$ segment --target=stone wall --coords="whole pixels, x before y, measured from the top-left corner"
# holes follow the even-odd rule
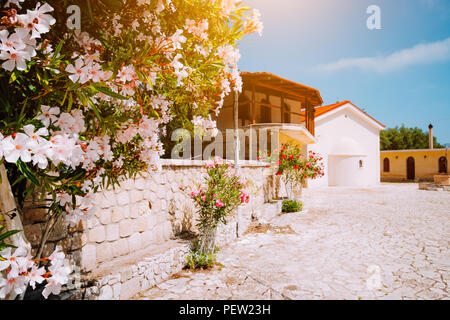
[[[51,237],[46,251],[51,252],[56,244],[61,244],[73,263],[81,273],[81,286],[71,293],[71,298],[99,299],[127,299],[160,282],[183,268],[190,241],[186,237],[196,233],[196,209],[192,202],[178,187],[183,186],[191,187],[202,181],[206,172],[201,161],[167,160],[163,164],[162,171],[157,173],[147,173],[137,179],[124,181],[119,188],[107,190],[97,194],[98,209],[94,216],[76,228],[69,229],[61,220]],[[274,193],[270,177],[266,175],[264,166],[254,162],[245,162],[241,169],[241,176],[248,180],[251,199],[249,204],[242,206],[226,226],[221,226],[218,236],[217,246],[222,246],[231,241],[246,231],[253,217],[263,218],[277,212],[278,208],[268,203]],[[39,233],[43,226],[37,216],[43,216],[41,211],[37,212],[29,211],[25,230],[34,247],[38,243]]]
[[[56,245],[60,245],[65,253],[70,265],[75,267],[77,271],[81,268],[81,250],[85,241],[85,226],[80,222],[76,227],[69,227],[65,221],[64,217],[60,216],[50,233],[47,241],[43,249],[41,257],[48,257],[55,249]],[[23,208],[23,217],[22,221],[26,237],[32,246],[32,255],[35,256],[40,246],[42,236],[47,226],[47,209],[43,208],[46,202],[41,202],[39,194],[34,194],[32,198],[26,201]]]

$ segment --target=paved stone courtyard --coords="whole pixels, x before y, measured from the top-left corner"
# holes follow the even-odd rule
[[[221,265],[212,270],[195,272],[185,271],[142,294],[138,299],[449,299],[450,261],[450,192],[443,192],[418,190],[418,184],[383,184],[373,188],[329,188],[304,191],[303,198],[305,205],[305,212],[277,216],[273,220],[254,227],[248,234],[222,249],[217,256]]]

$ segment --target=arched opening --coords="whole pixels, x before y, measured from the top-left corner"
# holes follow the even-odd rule
[[[409,157],[407,160],[407,179],[410,180],[414,180],[415,178],[415,160],[413,157]]]
[[[361,146],[354,138],[346,136],[338,138],[328,154],[328,182],[329,186],[364,186],[370,184],[370,176],[367,175],[366,162],[368,159],[364,149]]]
[[[447,158],[443,156],[439,158],[439,173],[446,174],[448,173],[448,165]]]
[[[390,162],[389,158],[384,158],[383,165],[383,171],[386,172],[390,172]]]

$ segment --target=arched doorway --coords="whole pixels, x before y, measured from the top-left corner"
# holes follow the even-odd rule
[[[329,186],[365,186],[371,184],[369,169],[366,164],[367,155],[365,151],[357,141],[351,137],[346,137],[344,136],[337,140],[328,154],[328,182]]]
[[[410,180],[414,180],[415,178],[415,160],[413,157],[409,157],[407,160],[407,179]]]
[[[447,174],[448,170],[448,166],[447,159],[446,157],[442,157],[440,158],[439,159],[439,173],[446,174]]]
[[[390,172],[390,162],[388,158],[384,158],[383,165],[384,169],[383,167],[384,170],[382,171],[386,172]]]

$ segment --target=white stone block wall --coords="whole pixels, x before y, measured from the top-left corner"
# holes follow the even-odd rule
[[[83,235],[82,260],[82,270],[88,272],[94,270],[104,263],[119,257],[128,255],[143,249],[150,245],[161,243],[175,237],[179,233],[188,231],[195,232],[196,228],[195,213],[196,209],[192,202],[178,187],[187,186],[191,187],[203,180],[205,170],[200,163],[185,165],[173,165],[168,161],[169,165],[164,165],[161,172],[148,174],[135,180],[128,180],[121,184],[120,188],[108,190],[97,194],[97,201],[98,209],[95,215],[87,221]],[[239,217],[233,217],[228,225],[220,229],[225,230],[220,234],[218,243],[230,241],[236,237],[236,221],[241,222],[239,227],[243,233],[250,222],[253,211],[264,203],[263,186],[267,178],[263,174],[263,167],[254,165],[242,167],[241,175],[249,181],[249,190],[251,194],[251,203],[241,208]]]
[[[97,194],[98,211],[83,226],[81,237],[81,253],[80,266],[85,284],[81,294],[77,292],[78,298],[95,299],[127,299],[148,288],[155,285],[181,270],[185,263],[185,257],[189,250],[189,241],[177,240],[179,235],[186,232],[196,232],[196,209],[192,201],[178,187],[183,186],[192,187],[196,184],[201,183],[206,172],[201,161],[183,161],[165,160],[162,171],[149,173],[134,180],[126,180],[119,188],[107,190]],[[272,191],[270,190],[269,177],[264,174],[265,167],[259,163],[246,162],[241,169],[241,176],[249,182],[248,190],[251,195],[250,203],[242,206],[236,214],[230,218],[228,224],[219,228],[217,244],[220,248],[244,233],[252,220],[252,216],[260,218],[266,213],[264,205]],[[166,248],[164,252],[159,252],[162,247]],[[91,283],[86,289],[86,283]]]
[[[182,185],[192,188],[196,184],[201,183],[206,172],[203,161],[190,161],[164,160],[162,171],[148,173],[134,180],[128,180],[122,183],[120,188],[107,190],[96,195],[96,200],[98,208],[94,216],[73,228],[68,228],[64,220],[60,220],[44,249],[44,256],[50,254],[57,244],[61,246],[77,272],[74,278],[81,276],[81,288],[64,292],[62,298],[111,299],[126,299],[160,282],[181,270],[185,263],[185,258],[189,250],[189,241],[180,239],[180,233],[196,233],[196,209],[192,201],[178,187]],[[248,190],[251,196],[250,203],[240,207],[237,213],[229,219],[229,223],[219,227],[216,245],[222,247],[246,231],[253,217],[263,220],[270,218],[277,209],[266,203],[273,198],[275,185],[271,181],[271,177],[265,176],[265,167],[260,163],[246,161],[241,168],[241,176],[248,181]],[[47,213],[45,209],[31,209],[24,212],[24,230],[35,251],[39,244]]]

